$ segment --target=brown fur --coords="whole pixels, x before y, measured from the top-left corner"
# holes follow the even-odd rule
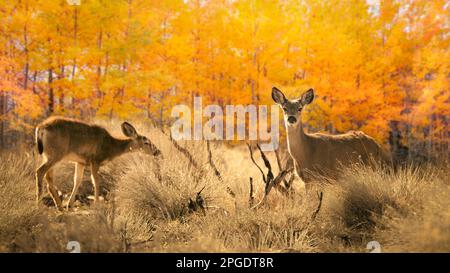
[[[375,140],[371,137],[360,131],[351,131],[347,133],[338,135],[332,135],[320,133],[310,134],[304,132],[301,121],[301,114],[303,107],[312,102],[314,97],[314,91],[311,89],[305,92],[299,99],[293,100],[288,100],[280,90],[274,87],[272,91],[272,97],[283,109],[287,134],[288,149],[290,154],[293,159],[297,173],[307,185],[312,181],[316,175],[326,176],[332,178],[336,178],[343,167],[346,167],[356,163],[369,164],[389,164],[390,160]]]
[[[160,154],[159,150],[145,137],[138,134],[132,125],[128,123],[122,123],[122,129],[124,134],[128,134],[128,138],[118,138],[114,137],[103,127],[86,123],[82,121],[74,119],[61,117],[51,117],[40,123],[36,128],[36,142],[39,152],[44,158],[44,162],[36,171],[37,197],[38,202],[42,191],[42,182],[44,175],[47,179],[48,189],[57,207],[62,210],[62,203],[53,185],[52,176],[52,167],[61,160],[76,162],[76,167],[74,181],[74,187],[67,205],[70,206],[73,201],[78,188],[81,181],[85,166],[90,166],[91,170],[91,179],[94,185],[95,200],[98,200],[98,169],[103,163],[127,152],[135,150],[141,150],[149,154],[158,155]]]
[[[345,134],[337,135],[330,135],[321,133],[311,134],[305,133],[302,128],[300,121],[297,127],[288,128],[288,142],[289,152],[295,162],[296,171],[305,183],[311,182],[315,175],[318,174],[333,178],[336,178],[342,168],[355,163],[370,164],[377,162],[386,162],[387,158],[381,148],[374,139],[362,132],[349,132]]]

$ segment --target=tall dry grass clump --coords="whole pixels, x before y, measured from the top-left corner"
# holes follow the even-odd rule
[[[448,170],[448,167],[438,168],[431,166],[415,167],[411,166],[402,168],[395,172],[381,169],[373,169],[361,166],[348,168],[341,177],[334,184],[325,187],[326,202],[323,215],[321,219],[324,223],[322,231],[334,248],[346,251],[363,251],[369,241],[375,240],[381,243],[385,251],[413,251],[426,252],[431,250],[438,251],[450,251],[448,230],[450,226],[449,204],[450,196],[450,189],[447,177],[441,170]]]
[[[27,233],[38,222],[41,215],[39,210],[35,206],[34,186],[33,182],[34,172],[34,161],[32,155],[23,153],[18,155],[11,153],[6,153],[0,155],[0,186],[0,249],[8,249],[13,242],[18,233]]]
[[[114,234],[110,215],[107,209],[100,206],[94,208],[88,213],[71,213],[61,214],[52,207],[48,208],[42,204],[37,208],[35,201],[35,191],[34,172],[39,160],[32,154],[21,152],[19,153],[0,154],[0,192],[0,252],[67,252],[67,243],[74,240],[80,242],[83,252],[115,252],[123,250],[120,236]]]
[[[248,208],[244,205],[238,205],[234,211],[209,210],[206,214],[194,213],[182,220],[171,220],[162,225],[158,226],[154,236],[154,243],[151,251],[164,252],[319,252],[319,239],[313,231],[313,226],[309,224],[310,218],[310,212],[301,199],[286,201],[291,205],[295,203],[304,207],[285,207],[283,203],[276,207],[262,207],[256,210]]]
[[[311,218],[311,207],[306,203],[304,198],[298,196],[280,202],[276,205],[272,206],[268,205],[255,210],[242,206],[234,213],[226,217],[220,217],[216,220],[209,221],[203,228],[209,236],[218,240],[229,250],[247,252],[318,252],[319,238],[313,233],[313,229],[310,224]]]
[[[184,157],[178,151],[174,151],[170,143],[166,146],[161,146],[164,158],[156,158],[138,153],[127,155],[126,160],[122,160],[120,168],[126,170],[120,175],[115,194],[119,218],[122,225],[126,225],[132,240],[139,241],[153,238],[156,226],[162,231],[164,225],[170,226],[170,223],[184,223],[193,212],[205,214],[207,210],[220,209],[227,205],[222,200],[228,197],[226,190],[226,183],[217,179],[204,163],[202,156],[203,146],[189,148],[202,168],[196,168]],[[189,205],[190,200],[195,201],[199,191],[203,204],[203,208],[194,208]],[[173,238],[181,237],[183,233],[180,229],[178,235]]]

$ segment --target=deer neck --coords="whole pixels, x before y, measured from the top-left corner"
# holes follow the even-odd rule
[[[296,163],[300,163],[306,152],[306,147],[308,144],[308,139],[309,141],[308,135],[304,132],[303,127],[301,121],[300,121],[294,126],[288,126],[286,125],[288,145],[289,152],[293,158],[298,162]]]
[[[106,160],[110,160],[121,155],[132,151],[131,145],[132,141],[131,139],[123,139],[112,137],[111,136],[111,141],[110,139],[111,144],[108,148],[108,153],[105,157]]]

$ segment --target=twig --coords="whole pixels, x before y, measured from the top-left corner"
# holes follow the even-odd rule
[[[280,151],[278,148],[275,152],[277,163],[279,170],[281,170],[284,168],[288,168],[293,167],[293,162],[291,157],[289,155],[289,158],[286,162],[285,166],[283,168],[280,155]],[[283,183],[287,191],[292,191],[292,188],[291,188],[293,180],[295,179],[295,175],[291,175],[287,181],[287,179],[283,179]]]
[[[218,178],[220,182],[224,182],[220,172],[219,171],[214,162],[212,159],[212,154],[210,146],[210,142],[208,139],[207,142],[208,160],[209,164],[213,170],[216,177]],[[229,186],[227,186],[226,189],[227,193],[230,194],[231,197],[235,198],[236,194],[233,192]]]
[[[285,176],[290,173],[293,169],[290,169],[286,170],[280,169],[280,172],[275,179],[273,174],[272,169],[270,162],[267,157],[258,144],[257,143],[257,147],[260,152],[261,156],[268,171],[266,178],[265,194],[267,196],[272,188],[273,187],[274,187],[281,193],[285,195],[287,195],[288,191],[284,188],[280,186],[280,182],[284,180]]]
[[[213,170],[215,175],[216,175],[221,182],[223,182],[222,176],[221,175],[212,159],[212,154],[210,146],[210,141],[208,140],[205,142],[207,143],[208,159],[209,164]]]
[[[228,185],[226,188],[227,193],[232,197],[235,198],[236,196],[236,195]]]
[[[279,153],[279,149],[275,150],[275,152],[277,163],[279,170],[280,170],[282,169],[280,156]]]
[[[162,181],[161,165],[159,160],[155,158],[154,162],[155,166],[155,175],[159,183],[163,182]]]
[[[283,181],[286,175],[287,175],[293,171],[292,167],[291,169],[286,170],[282,170],[277,176],[277,177],[267,184],[265,191],[266,191],[266,195],[268,195],[270,191],[273,187],[277,188],[282,193],[286,191],[287,190],[281,187],[280,186],[281,181]]]
[[[253,155],[253,151],[251,146],[248,142],[247,145],[247,146],[249,150],[250,156],[251,159],[254,164],[260,171],[263,178],[264,183],[267,183],[265,174],[264,173],[260,166],[258,165],[254,159]]]
[[[158,127],[161,132],[165,135],[168,136],[171,142],[177,150],[183,154],[188,160],[190,164],[196,168],[200,173],[201,175],[204,174],[204,169],[200,167],[200,164],[196,161],[192,155],[186,148],[182,147],[173,139],[171,135],[167,135],[162,129],[163,128]],[[208,161],[209,165],[210,165],[214,172],[214,175],[223,183],[223,179],[217,167],[212,159],[212,154],[209,140],[207,141]],[[232,190],[227,187],[227,191],[232,195],[236,195],[232,192]]]
[[[253,178],[251,177],[249,178],[250,184],[249,201],[249,207],[252,208],[254,204],[254,193],[253,182]]]
[[[197,194],[197,196],[199,196],[205,188],[207,186],[205,185]]]
[[[272,168],[270,162],[267,158],[266,156],[260,147],[259,144],[256,144],[257,147],[260,152],[262,158],[267,169],[268,169],[268,173],[266,177],[266,183],[273,180],[274,178],[273,171],[272,173]]]
[[[158,128],[164,135],[168,136],[171,142],[177,150],[183,154],[188,160],[190,165],[191,165],[199,171],[200,176],[201,176],[205,173],[204,169],[200,167],[200,164],[196,161],[192,155],[186,148],[182,147],[173,139],[171,135],[167,135],[162,129],[163,128],[158,127]],[[208,161],[210,165],[214,171],[215,176],[223,183],[223,179],[212,159],[212,153],[210,147],[209,141],[207,141],[208,159]],[[234,199],[236,195],[234,192],[227,186],[226,190]]]
[[[204,186],[196,195],[195,201],[190,198],[189,197],[188,208],[189,212],[194,212],[199,210],[199,209],[204,213],[202,214],[206,215],[205,206],[205,199],[201,196],[201,192],[203,191],[206,186]]]
[[[317,194],[318,196],[319,201],[318,205],[316,209],[312,215],[311,218],[311,222],[314,221],[318,214],[321,208],[323,197],[323,192],[321,192]]]
[[[159,130],[165,135],[169,137],[169,139],[175,148],[180,152],[188,159],[189,163],[197,169],[203,172],[203,169],[200,168],[200,164],[195,160],[190,152],[185,148],[179,145],[176,140],[174,140],[170,134],[168,136],[161,127],[158,127]]]
[[[287,174],[291,173],[294,169],[292,168],[285,170],[281,170],[275,178],[272,172],[272,168],[270,162],[258,144],[257,145],[258,150],[260,151],[261,157],[263,160],[265,165],[268,170],[267,176],[265,176],[263,170],[259,166],[254,159],[253,155],[253,151],[250,144],[248,142],[247,144],[252,162],[257,166],[261,173],[265,184],[265,190],[264,195],[260,202],[256,205],[250,208],[256,208],[265,203],[267,199],[267,197],[270,192],[272,188],[276,188],[280,193],[287,195],[287,190],[279,184],[283,181]],[[253,187],[251,179],[251,187]],[[253,204],[253,200],[251,203]]]
[[[201,170],[198,163],[195,160],[192,155],[186,148],[182,147],[170,136],[170,140],[176,149],[179,151],[188,159],[189,163],[197,169]]]

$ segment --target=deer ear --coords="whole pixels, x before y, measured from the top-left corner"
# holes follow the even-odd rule
[[[283,104],[286,100],[285,96],[284,95],[281,90],[280,91],[277,87],[273,87],[272,90],[272,97],[274,101],[278,104]]]
[[[125,136],[132,138],[136,138],[138,135],[136,130],[131,124],[127,122],[123,122],[121,126],[123,132]]]
[[[314,91],[312,88],[308,90],[304,93],[303,94],[301,98],[301,101],[302,105],[306,105],[311,103],[313,101],[314,97]]]

